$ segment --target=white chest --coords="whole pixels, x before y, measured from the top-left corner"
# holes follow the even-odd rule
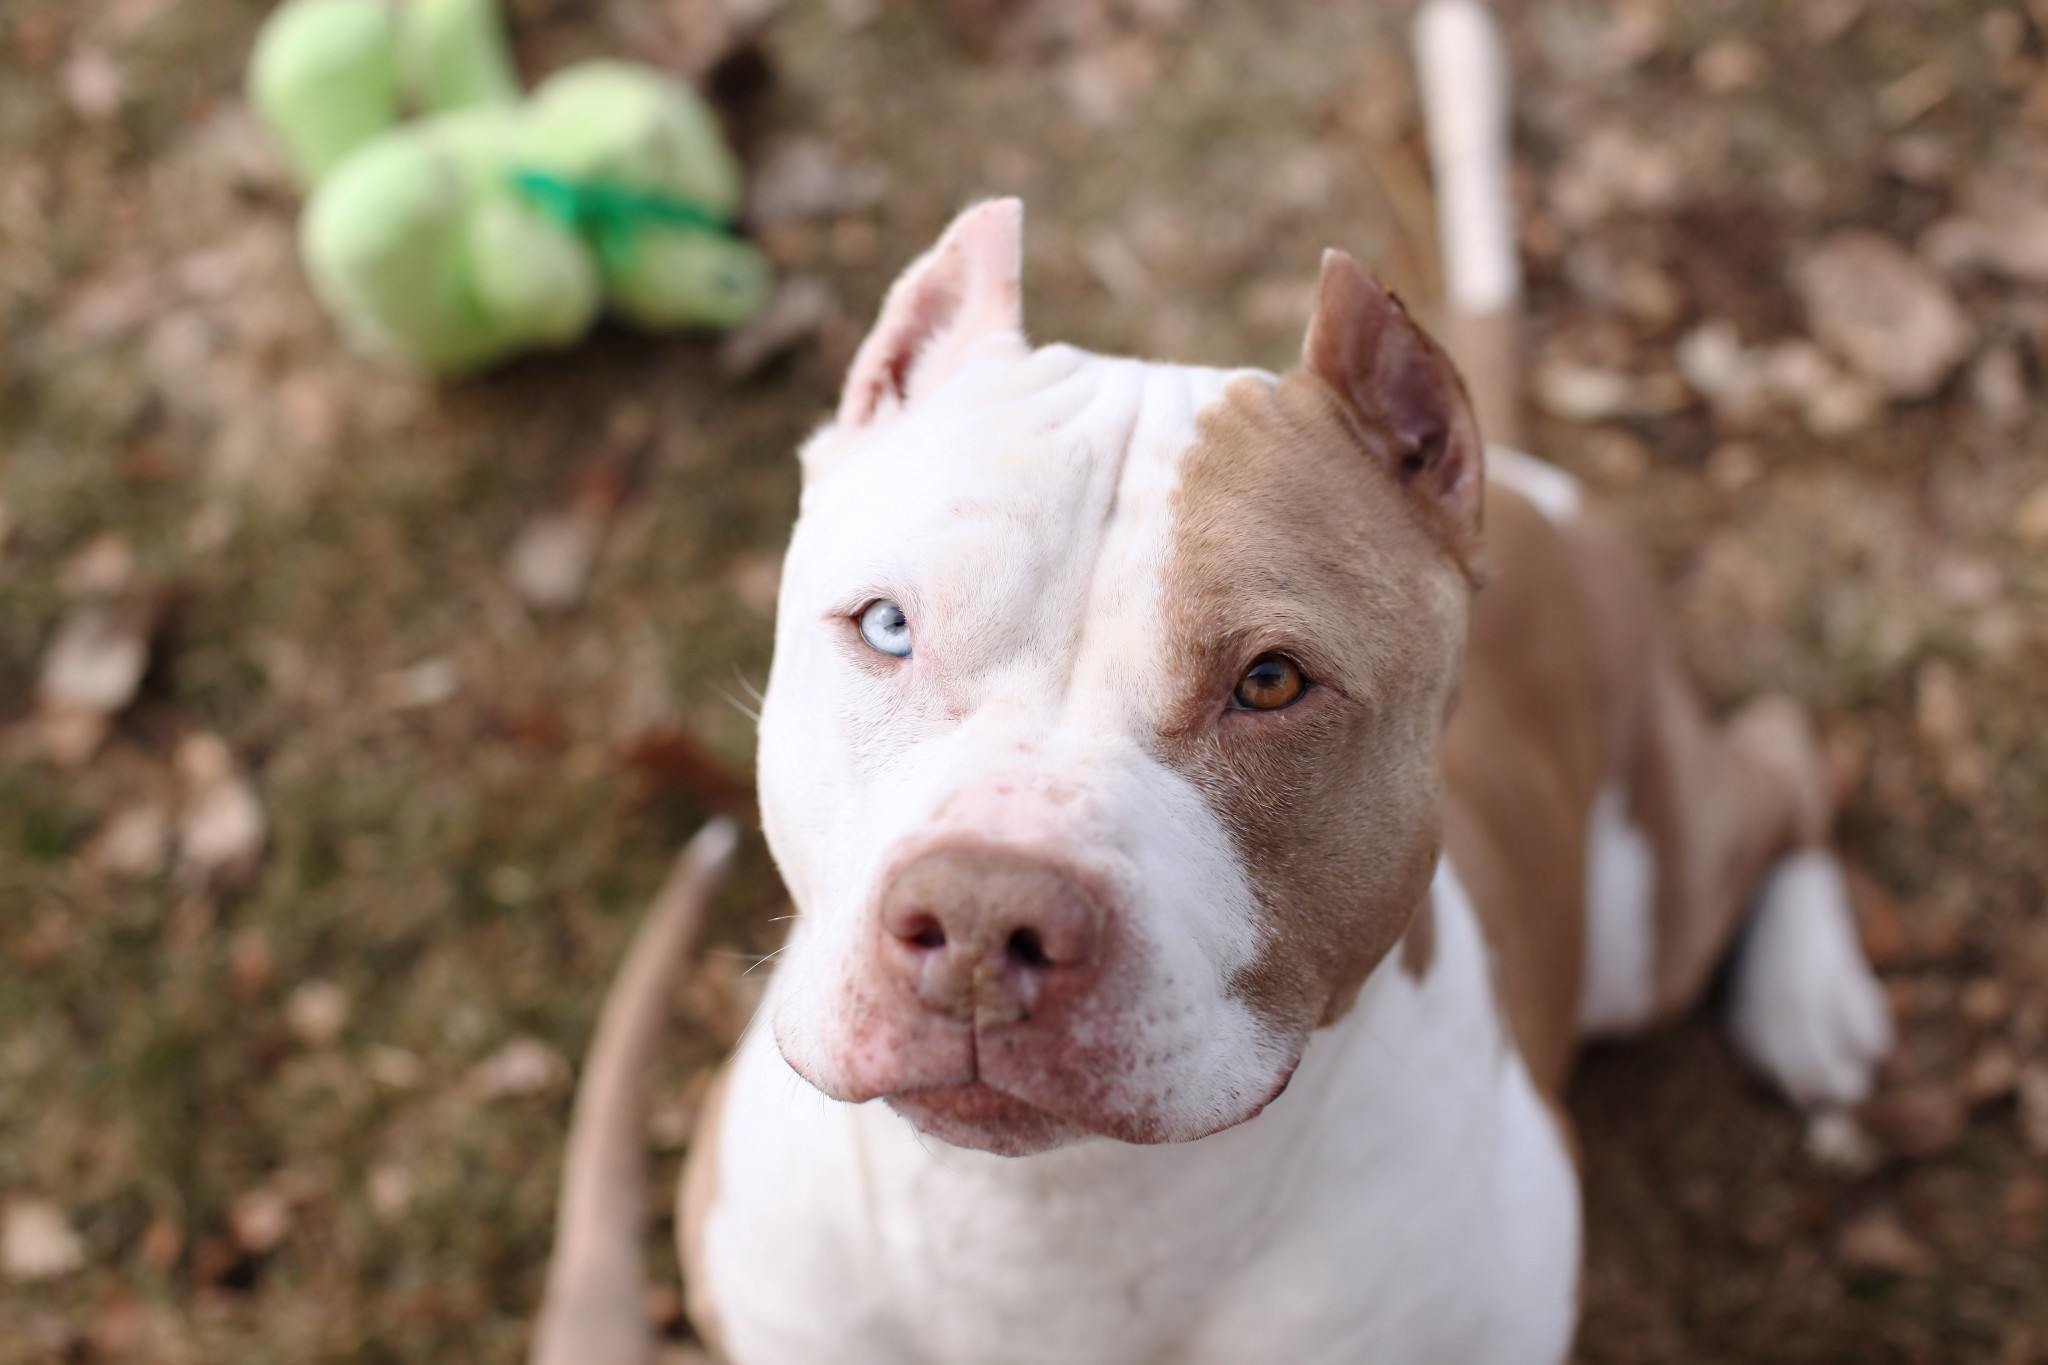
[[[1191,1144],[1141,1148],[1102,1141],[1017,1160],[964,1151],[924,1139],[886,1108],[826,1101],[786,1068],[764,1028],[752,1029],[736,1060],[718,1150],[718,1194],[706,1233],[707,1286],[735,1365],[810,1365],[821,1360],[897,1365],[1238,1365],[1254,1358],[1298,1362],[1559,1362],[1570,1344],[1580,1243],[1577,1181],[1554,1121],[1533,1088],[1493,1003],[1486,952],[1471,906],[1446,865],[1435,879],[1436,959],[1419,983],[1391,959],[1372,976],[1351,1016],[1316,1037],[1288,1091],[1252,1122]]]

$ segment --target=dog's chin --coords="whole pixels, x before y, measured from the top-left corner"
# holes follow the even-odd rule
[[[927,1088],[886,1097],[889,1107],[925,1135],[959,1147],[1006,1156],[1030,1156],[1098,1137],[1134,1145],[1162,1145],[1195,1141],[1252,1120],[1286,1089],[1295,1068],[1290,1064],[1266,1096],[1241,1112],[1215,1115],[1194,1126],[1170,1126],[1153,1117],[1139,1114],[1107,1114],[1085,1118],[1056,1113],[980,1081]]]
[[[954,1146],[1005,1156],[1032,1156],[1099,1135],[1090,1130],[978,1081],[932,1088],[886,1098],[890,1108],[924,1134]]]

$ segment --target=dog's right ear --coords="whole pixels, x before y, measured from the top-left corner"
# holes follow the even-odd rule
[[[877,321],[851,363],[837,414],[837,425],[844,430],[866,425],[950,373],[973,346],[991,337],[1010,337],[1020,349],[1024,345],[1021,311],[1022,202],[1015,197],[982,202],[962,212],[927,253],[911,264],[890,288]]]
[[[1451,361],[1394,297],[1348,254],[1333,249],[1323,256],[1316,308],[1304,345],[1302,366],[1325,384],[1368,451],[1383,464],[1460,560],[1470,561],[1479,540],[1483,492],[1483,450],[1465,387]]]

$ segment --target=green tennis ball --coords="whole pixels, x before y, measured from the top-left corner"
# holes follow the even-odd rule
[[[386,134],[348,159],[317,189],[301,223],[301,250],[315,291],[353,345],[401,364],[443,375],[475,370],[526,349],[567,344],[587,331],[602,302],[597,266],[583,242],[518,199],[503,174],[503,150],[517,121],[510,111],[476,109],[429,120]]]
[[[353,150],[396,124],[398,115],[396,40],[391,7],[382,0],[287,0],[263,25],[252,54],[247,81],[249,101],[282,150],[301,187],[311,188]]]
[[[582,241],[507,193],[484,199],[473,209],[468,228],[467,255],[472,285],[480,310],[494,327],[503,353],[530,348],[558,348],[580,339],[594,322],[603,302],[603,283],[593,256]]]
[[[421,112],[436,113],[481,106],[514,105],[522,96],[501,14],[495,0],[406,0],[397,22],[398,62],[403,89],[410,103]]]
[[[401,132],[382,137],[343,164],[311,197],[301,222],[301,252],[315,291],[353,345],[408,365],[435,370],[459,369],[488,355],[494,339],[470,296],[465,265],[469,197],[453,164],[427,139]]]
[[[528,107],[519,149],[523,163],[562,177],[684,198],[722,219],[732,216],[740,207],[743,190],[741,170],[710,108],[693,89],[652,69],[621,62],[597,61],[569,67],[540,85]]]
[[[651,229],[636,236],[621,260],[610,264],[605,277],[611,304],[622,320],[650,331],[696,326],[726,329],[745,321],[761,310],[772,290],[773,274],[771,264],[753,244],[723,235],[699,231]]]

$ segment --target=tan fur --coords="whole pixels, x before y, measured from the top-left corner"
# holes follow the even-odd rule
[[[1457,358],[1480,427],[1492,443],[1519,447],[1523,440],[1519,310],[1506,310],[1481,316],[1453,315],[1446,323],[1444,336],[1449,352]]]
[[[1265,952],[1233,987],[1277,1027],[1301,1032],[1342,1015],[1371,969],[1400,938],[1426,892],[1438,850],[1442,727],[1455,683],[1469,587],[1463,572],[1382,462],[1365,454],[1332,393],[1313,376],[1297,372],[1275,386],[1240,380],[1203,418],[1200,441],[1185,459],[1174,507],[1176,549],[1163,574],[1173,657],[1160,661],[1178,710],[1161,734],[1162,756],[1206,794],[1231,834],[1269,922]],[[1225,712],[1228,697],[1247,662],[1270,649],[1294,656],[1313,683],[1299,703],[1273,712]]]
[[[1592,675],[1589,699],[1599,732],[1600,780],[1621,779],[1629,792],[1629,816],[1650,839],[1656,864],[1654,997],[1660,1017],[1682,1012],[1700,995],[1738,926],[1749,894],[1770,864],[1785,853],[1825,841],[1831,816],[1818,755],[1801,712],[1787,699],[1766,697],[1723,726],[1709,721],[1685,677],[1661,622],[1652,579],[1639,557],[1599,512],[1591,509],[1556,531],[1541,523],[1535,534],[1564,549],[1546,565],[1519,559],[1515,548],[1493,535],[1496,583],[1481,595],[1475,618],[1473,673],[1497,672],[1512,686],[1527,686],[1528,659],[1512,649],[1489,651],[1483,641],[1487,618],[1510,613],[1498,598],[1508,579],[1529,576],[1552,602],[1572,602],[1582,614]],[[1489,734],[1472,745],[1480,753],[1501,737]],[[1492,780],[1475,767],[1475,782]]]
[[[1596,661],[1598,636],[1590,603],[1576,581],[1569,549],[1550,523],[1518,496],[1495,485],[1486,501],[1488,581],[1474,605],[1465,689],[1446,738],[1449,850],[1495,948],[1499,991],[1533,1077],[1547,1093],[1557,1093],[1573,1056],[1581,968],[1588,818],[1606,766],[1599,720],[1602,687]]]
[[[644,1274],[641,1235],[645,1198],[644,1106],[646,1073],[675,980],[733,850],[738,832],[728,820],[709,822],[682,852],[636,936],[607,999],[579,1084],[565,1160],[554,1253],[529,1355],[530,1365],[645,1365],[654,1347],[643,1310]]]
[[[707,1091],[695,1125],[678,1199],[677,1235],[682,1267],[688,1317],[698,1335],[717,1358],[723,1359],[721,1334],[706,1272],[706,1226],[718,1196],[718,1135],[731,1068],[729,1063],[720,1069]]]
[[[1515,492],[1492,486],[1468,519],[1449,480],[1403,477],[1399,433],[1388,429],[1388,348],[1371,331],[1412,327],[1390,297],[1357,288],[1348,259],[1332,258],[1303,367],[1272,386],[1240,381],[1205,418],[1176,495],[1176,555],[1163,574],[1179,657],[1166,662],[1184,706],[1162,736],[1162,753],[1205,792],[1232,834],[1269,919],[1265,951],[1235,987],[1281,1028],[1330,1023],[1348,1009],[1365,977],[1405,934],[1403,968],[1422,975],[1430,963],[1429,917],[1414,914],[1440,846],[1447,846],[1494,946],[1502,1007],[1538,1087],[1559,1096],[1577,1050],[1591,808],[1604,783],[1621,780],[1656,856],[1656,1009],[1675,1014],[1696,998],[1732,937],[1749,892],[1775,857],[1823,837],[1828,819],[1817,760],[1795,708],[1770,701],[1724,729],[1708,724],[1659,629],[1651,580],[1622,540],[1593,512],[1559,528]],[[1239,669],[1268,648],[1291,654],[1321,686],[1284,712],[1218,714]],[[1399,382],[1442,405],[1453,465],[1470,418],[1462,386],[1433,342],[1400,341]],[[1489,382],[1491,402],[1510,402],[1512,387]],[[1415,377],[1432,364],[1447,372],[1439,382]],[[1433,729],[1456,696],[1446,730]]]
[[[1436,909],[1433,898],[1425,897],[1424,901],[1416,910],[1402,939],[1401,967],[1413,980],[1420,981],[1426,978],[1434,961],[1435,947]]]

